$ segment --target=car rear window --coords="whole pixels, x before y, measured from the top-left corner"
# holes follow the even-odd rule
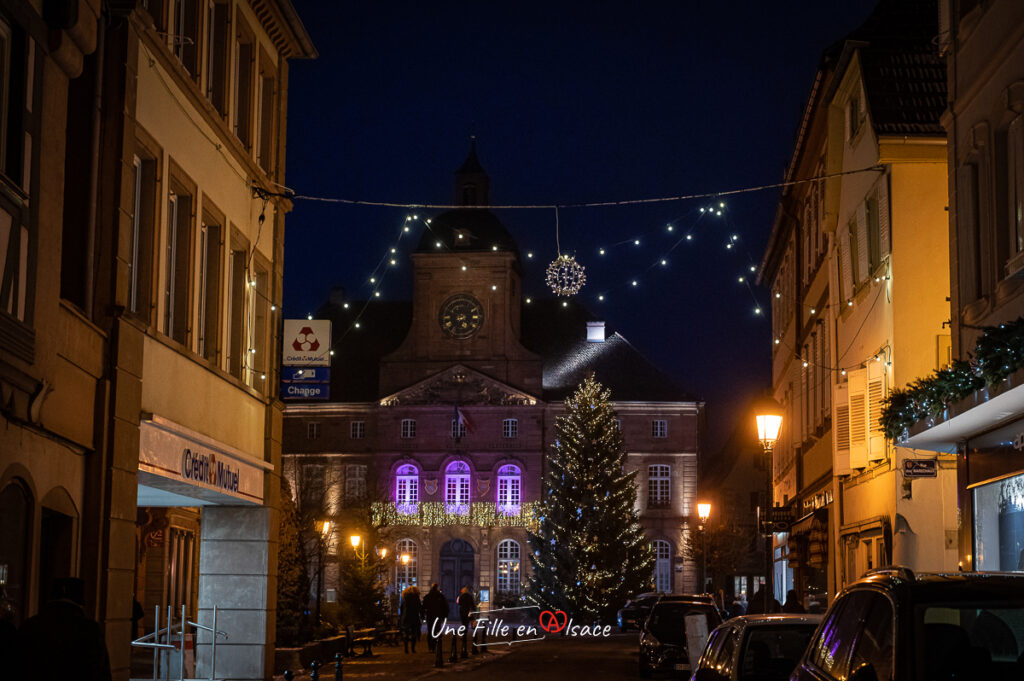
[[[798,663],[816,629],[815,624],[790,624],[752,627],[748,630],[740,660],[740,664],[737,676],[741,681],[770,681],[787,679]]]
[[[919,609],[921,613],[918,653],[923,673],[919,677],[924,681],[933,681],[955,678],[1000,679],[1024,679],[1024,603],[972,604],[957,603],[946,605],[929,605]]]

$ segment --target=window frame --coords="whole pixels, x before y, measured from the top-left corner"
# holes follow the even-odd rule
[[[319,439],[322,433],[321,424],[319,421],[308,421],[306,424],[306,440],[315,440]]]
[[[400,439],[415,439],[416,435],[416,419],[407,418],[401,420],[400,429]]]
[[[518,423],[518,418],[505,418],[502,422],[502,431],[503,439],[518,439],[519,434]]]
[[[651,437],[657,439],[664,439],[668,437],[668,423],[667,419],[653,419],[651,427]]]
[[[511,538],[507,538],[500,541],[496,548],[496,555],[495,584],[497,592],[517,596],[521,593],[521,562],[522,550],[519,542]],[[514,574],[516,578],[512,579]]]
[[[201,219],[197,223],[199,264],[198,277],[198,297],[196,347],[197,354],[219,367],[221,358],[221,332],[223,325],[222,312],[224,292],[224,262],[226,221],[223,215],[204,194],[202,205]],[[210,284],[211,273],[214,280],[212,288]]]
[[[401,514],[413,514],[418,511],[419,495],[419,479],[420,469],[416,464],[406,463],[396,468],[395,481],[395,500],[396,510]]]
[[[516,515],[521,511],[522,501],[522,470],[517,464],[504,464],[497,470],[497,482],[496,503],[498,512],[507,515]]]
[[[462,460],[457,460],[449,463],[445,468],[445,508],[447,512],[462,515],[468,514],[471,501],[471,469],[468,463]]]
[[[396,559],[399,559],[403,554],[407,554],[411,557],[408,562],[404,564],[399,560],[396,567],[396,587],[399,594],[404,590],[406,586],[418,586],[418,546],[415,540],[408,538],[404,538],[396,542]]]
[[[162,247],[165,253],[163,260],[164,276],[164,289],[163,332],[169,338],[188,347],[194,332],[192,299],[195,283],[195,243],[197,200],[196,186],[172,160],[168,177],[166,196],[168,209],[165,222],[166,227]],[[185,244],[179,243],[183,236]]]
[[[654,591],[661,593],[672,593],[671,583],[672,579],[671,565],[672,549],[670,542],[663,539],[656,539],[651,542],[651,546],[655,556],[654,579]]]
[[[648,464],[648,508],[666,508],[672,503],[671,484],[672,468],[670,464]]]
[[[350,420],[350,427],[349,438],[355,440],[365,439],[365,432],[366,420]]]

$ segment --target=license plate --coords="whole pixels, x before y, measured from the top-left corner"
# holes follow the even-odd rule
[[[687,664],[678,663],[674,665],[674,670],[679,671],[689,671],[691,667]]]

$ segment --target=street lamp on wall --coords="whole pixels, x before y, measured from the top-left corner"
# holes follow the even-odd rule
[[[701,533],[702,541],[702,582],[701,586],[703,590],[707,590],[707,549],[706,524],[711,512],[711,503],[697,503],[698,516],[700,520],[700,524],[699,529]]]
[[[764,592],[764,613],[769,613],[769,594],[773,592],[773,545],[771,537],[769,515],[773,506],[773,450],[779,438],[783,419],[781,407],[773,400],[767,399],[759,404],[755,418],[756,422],[758,439],[763,448],[765,456],[765,477],[766,483],[765,508],[761,509],[761,521],[763,525],[762,533],[765,541],[766,570]]]

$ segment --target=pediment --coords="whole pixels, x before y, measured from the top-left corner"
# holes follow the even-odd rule
[[[531,406],[537,403],[537,398],[460,364],[453,366],[384,398],[380,402],[381,406],[444,404],[488,405],[509,406]]]

